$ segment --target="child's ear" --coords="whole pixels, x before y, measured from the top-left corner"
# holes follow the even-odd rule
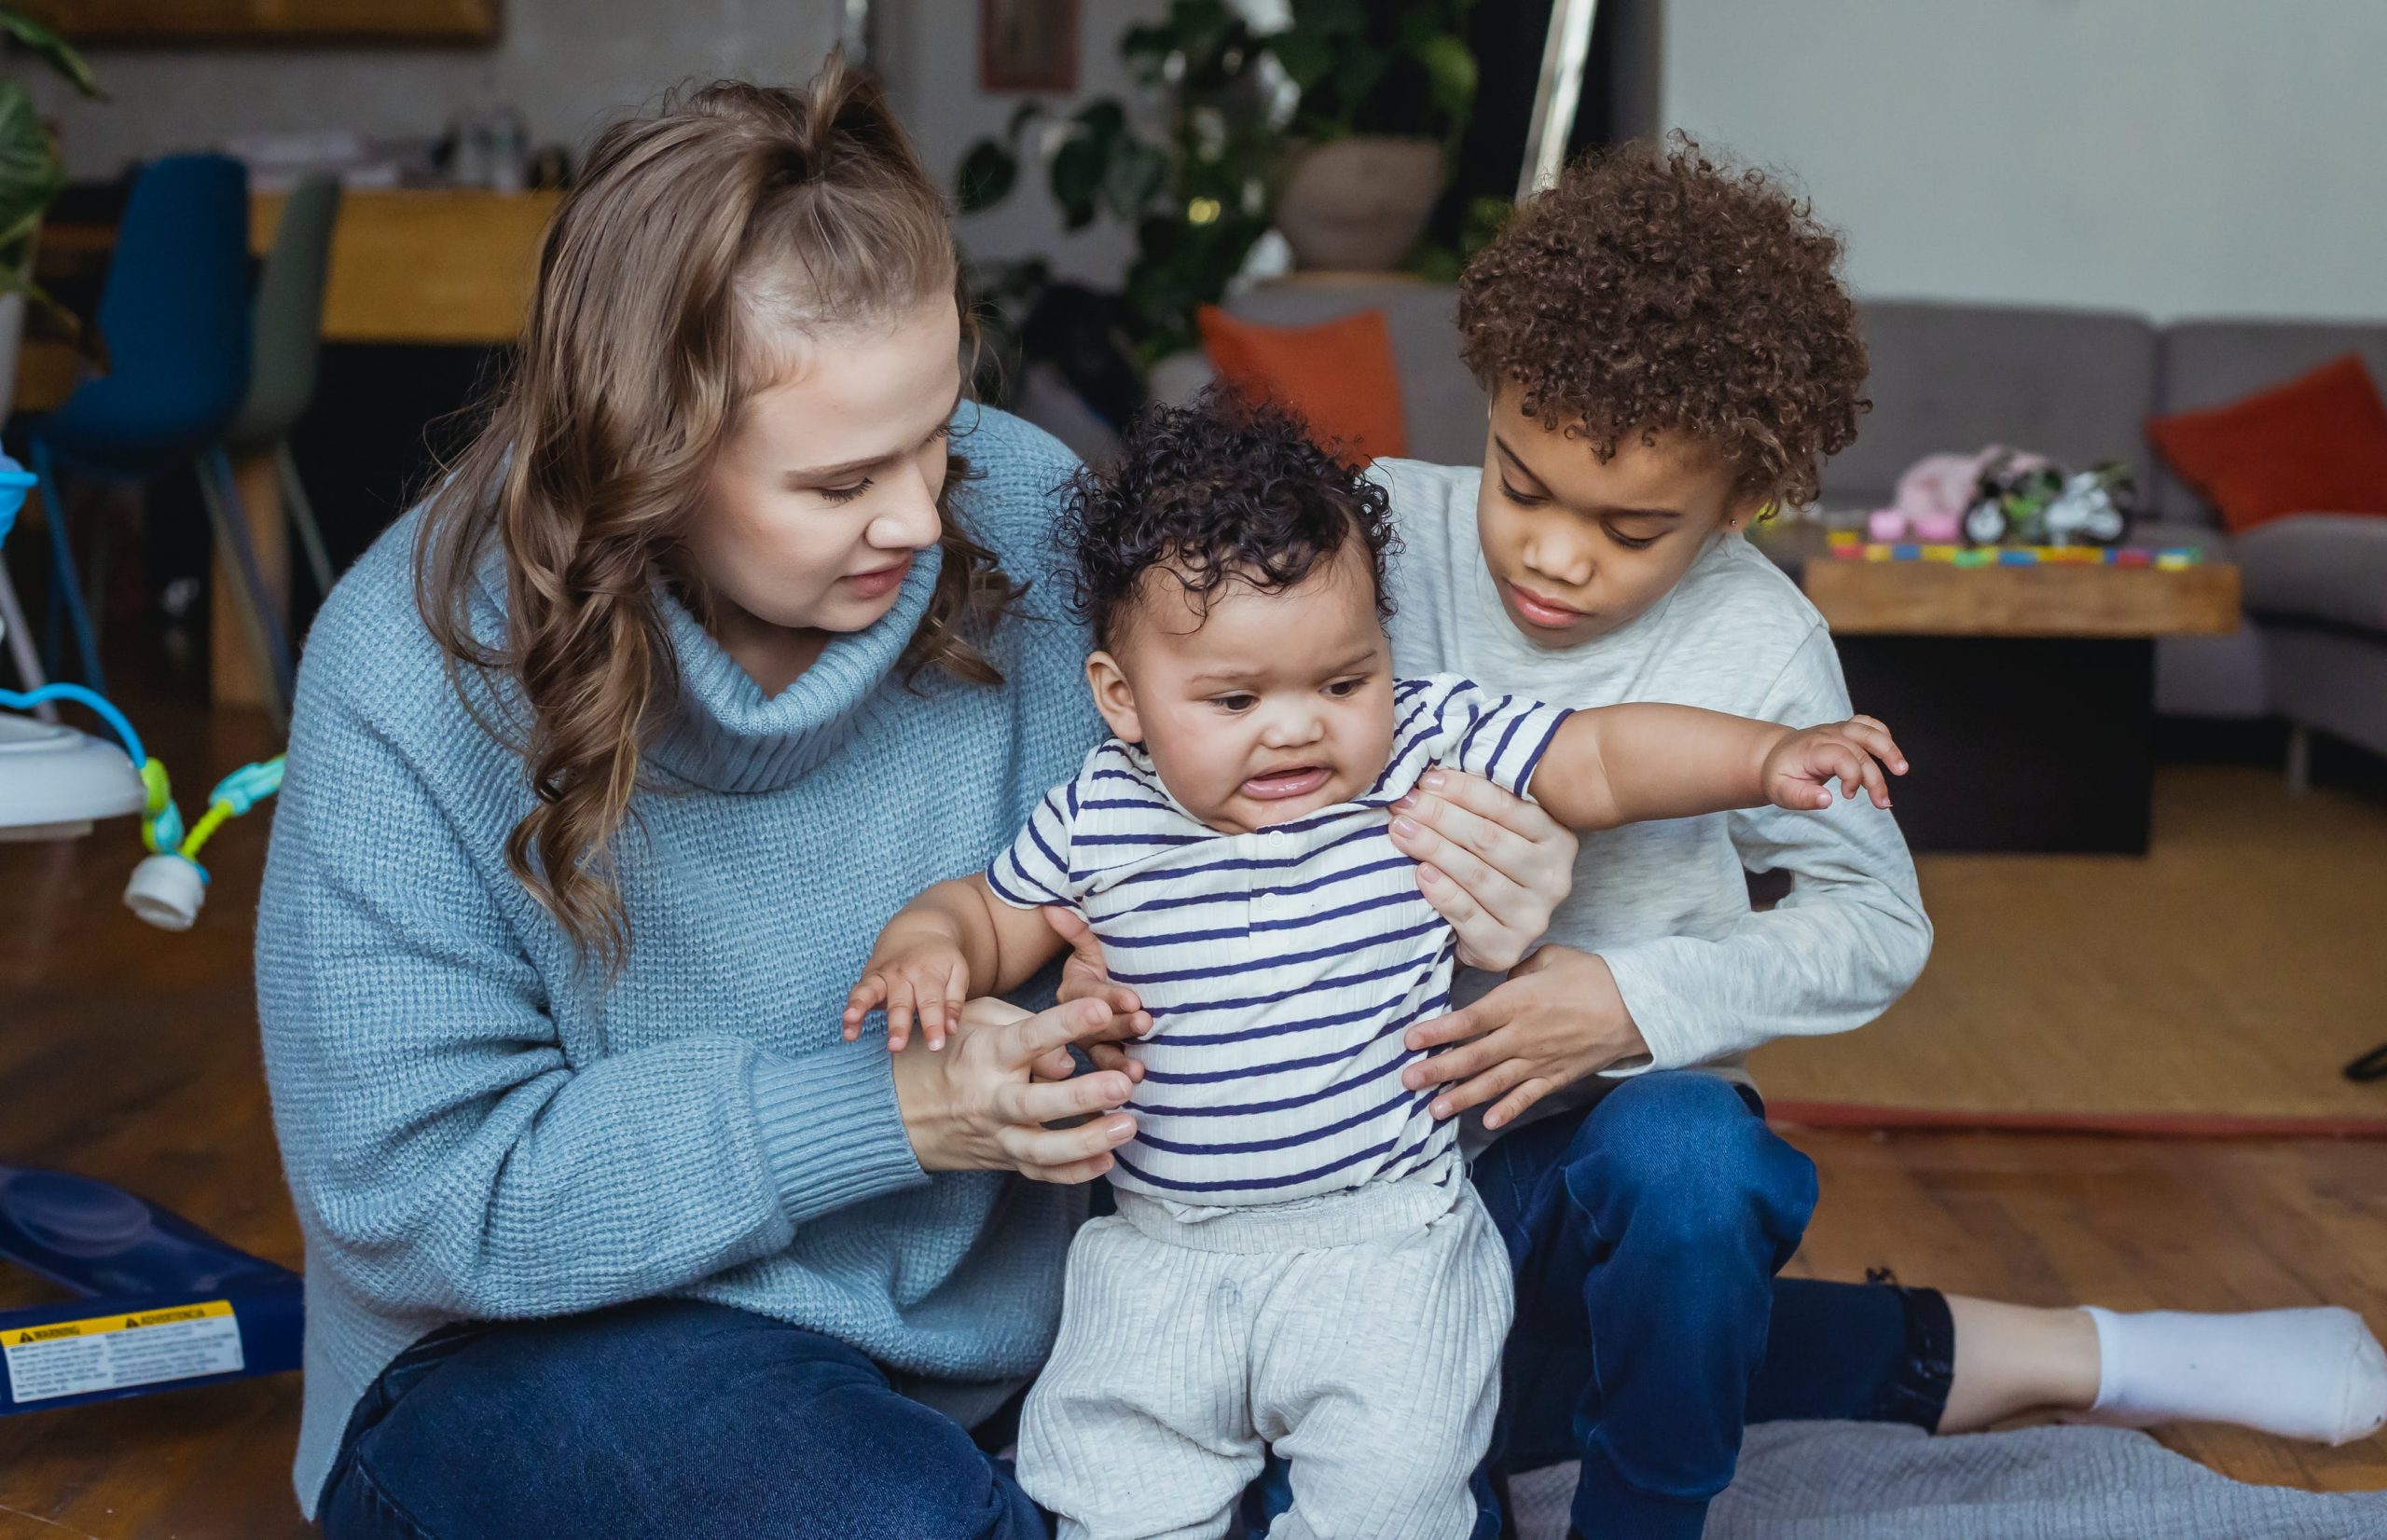
[[[1096,707],[1115,736],[1127,743],[1141,743],[1143,736],[1133,691],[1117,659],[1110,652],[1097,650],[1089,655],[1084,668]]]
[[[1735,496],[1726,508],[1724,522],[1726,528],[1746,533],[1759,523],[1774,516],[1779,510],[1779,498],[1768,492],[1750,492]]]

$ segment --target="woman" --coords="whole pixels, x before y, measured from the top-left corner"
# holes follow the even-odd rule
[[[963,405],[952,241],[939,198],[875,91],[835,62],[807,94],[724,85],[601,137],[547,240],[522,354],[484,433],[438,490],[341,583],[311,636],[259,920],[258,986],[276,1121],[308,1250],[307,1401],[295,1476],[301,1505],[335,1537],[709,1533],[758,1536],[1041,1536],[1043,1520],[972,1437],[1034,1372],[1052,1339],[1065,1244],[1126,1124],[1121,1071],[1071,1075],[1070,1047],[1117,1041],[1134,1027],[1097,1000],[1021,1013],[984,1001],[942,1053],[842,1042],[839,1006],[877,928],[912,891],[984,862],[1098,731],[1079,677],[1085,641],[1042,598],[1051,500],[1068,457],[1032,429]],[[1478,962],[1512,963],[1563,892],[1573,844],[1531,808],[1461,782],[1403,841]]]

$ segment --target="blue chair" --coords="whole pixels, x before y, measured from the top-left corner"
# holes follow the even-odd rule
[[[252,341],[247,181],[241,163],[216,154],[159,158],[142,170],[127,203],[96,319],[108,357],[107,374],[87,380],[31,434],[34,465],[53,526],[53,612],[71,623],[86,682],[105,689],[94,626],[85,605],[62,513],[59,474],[137,484],[194,461],[223,553],[240,578],[244,622],[281,706],[287,701],[292,673],[281,611],[263,581],[218,442],[243,405],[249,385]]]

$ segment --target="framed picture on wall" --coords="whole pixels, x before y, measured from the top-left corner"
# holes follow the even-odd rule
[[[255,42],[350,40],[414,43],[483,43],[496,40],[500,30],[500,0],[32,0],[22,7],[77,42]]]
[[[1070,91],[1076,89],[1078,76],[1079,0],[980,0],[979,74],[981,88],[990,90]]]

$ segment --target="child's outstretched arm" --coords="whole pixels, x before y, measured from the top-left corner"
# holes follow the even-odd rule
[[[1844,798],[1865,791],[1879,807],[1890,806],[1883,768],[1903,775],[1907,761],[1882,722],[1864,716],[1805,731],[1690,707],[1638,703],[1576,711],[1559,727],[1530,781],[1531,795],[1562,822],[1581,831],[1765,805],[1809,811],[1831,805],[1830,782],[1840,780]]]
[[[862,979],[850,992],[843,1016],[845,1039],[857,1040],[865,1015],[883,1005],[887,1011],[890,1051],[904,1050],[916,1016],[931,1050],[940,1050],[966,998],[1002,994],[1022,984],[1064,947],[1064,942],[1037,911],[1015,908],[994,898],[982,874],[936,884],[900,911],[878,935]]]

